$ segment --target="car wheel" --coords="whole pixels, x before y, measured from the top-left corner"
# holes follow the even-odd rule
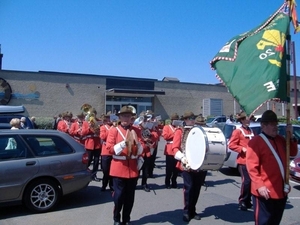
[[[59,200],[61,195],[60,193],[60,189],[56,182],[53,181],[49,179],[40,179],[31,183],[26,189],[24,193],[24,202],[26,206],[26,207],[35,212],[45,212],[49,211],[55,207]]]

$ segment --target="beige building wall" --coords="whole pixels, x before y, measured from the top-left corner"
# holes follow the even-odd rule
[[[26,107],[28,116],[44,117],[51,117],[65,111],[71,111],[75,115],[79,112],[82,105],[86,103],[92,105],[97,111],[99,115],[105,112],[105,103],[106,77],[114,78],[110,76],[49,72],[34,72],[14,71],[0,70],[0,77],[6,80],[11,85],[13,96],[8,105],[23,105]],[[157,81],[154,81],[154,90],[161,90],[165,91],[165,95],[155,95],[152,102],[154,112],[161,115],[166,120],[172,113],[176,112],[181,116],[187,109],[197,114],[203,113],[203,99],[208,98],[223,99],[223,115],[228,115],[237,113],[240,109],[239,105],[235,103],[231,95],[224,86],[219,85],[188,83],[169,81]],[[267,109],[274,109],[279,116],[285,115],[285,104],[277,103],[270,103],[269,105],[265,104],[256,114],[260,114]],[[294,94],[292,91],[291,96],[291,117],[294,118],[294,110],[292,105],[294,102]],[[297,77],[297,88],[299,91],[300,81]],[[293,79],[290,87],[293,88]],[[298,92],[298,100],[300,96]]]

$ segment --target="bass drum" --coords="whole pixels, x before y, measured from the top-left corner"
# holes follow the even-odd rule
[[[187,161],[190,166],[192,170],[219,170],[222,166],[227,154],[227,144],[226,139],[223,133],[220,129],[215,127],[213,128],[204,127],[198,126],[194,126],[191,130],[188,135],[186,142],[186,149],[185,147]]]

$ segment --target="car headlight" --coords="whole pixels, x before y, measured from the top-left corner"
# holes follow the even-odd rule
[[[293,159],[290,163],[290,167],[295,168],[296,166],[294,161]]]

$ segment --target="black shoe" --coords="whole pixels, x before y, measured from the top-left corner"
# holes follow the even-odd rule
[[[106,191],[106,187],[102,187],[101,190],[101,192],[105,192]]]
[[[93,176],[92,180],[98,182],[102,181],[101,180],[100,178],[97,178],[97,176]]]
[[[166,187],[166,189],[171,189],[171,186],[169,185],[165,185]]]
[[[180,188],[176,185],[178,184],[170,186],[174,189],[178,189]]]
[[[117,222],[115,221],[113,225],[122,225],[121,222]]]
[[[199,216],[197,213],[196,213],[193,218],[193,219],[197,220],[201,220],[200,214]]]
[[[142,186],[145,192],[150,192],[150,190],[148,186],[149,185],[144,185]]]
[[[250,203],[247,203],[245,204],[247,208],[247,209],[251,209],[253,205],[249,202]]]
[[[184,214],[183,217],[183,221],[188,222],[190,221],[190,216],[186,214]]]
[[[122,224],[127,225],[131,225],[133,223],[129,222],[126,222],[125,224],[125,222]]]
[[[245,204],[245,202],[244,204],[243,202],[239,204],[238,210],[243,211],[247,211],[248,208],[247,207]]]

